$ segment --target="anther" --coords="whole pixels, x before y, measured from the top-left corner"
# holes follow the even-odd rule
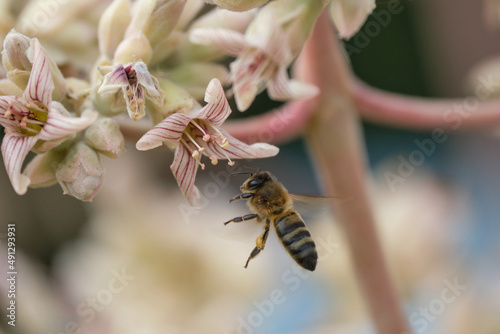
[[[210,158],[211,162],[213,165],[217,165],[218,161],[218,160],[215,156],[211,156]]]
[[[20,125],[22,128],[26,128],[27,124],[28,117],[26,116],[24,116],[21,121],[20,124]]]

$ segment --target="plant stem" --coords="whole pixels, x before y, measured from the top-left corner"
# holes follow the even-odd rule
[[[307,138],[327,193],[332,196],[341,196],[350,199],[345,201],[332,201],[333,210],[346,235],[356,275],[378,333],[398,334],[410,332],[394,286],[388,270],[377,234],[374,217],[367,192],[367,171],[359,119],[350,93],[351,75],[327,14],[323,13],[314,30],[299,59],[297,76],[301,79],[316,84],[323,92],[317,99],[317,110],[309,125]]]
[[[494,127],[500,125],[500,98],[484,101],[485,96],[474,96],[452,99],[433,99],[405,96],[398,94],[382,91],[371,87],[359,81],[353,81],[350,89],[353,97],[354,103],[360,114],[366,120],[386,125],[412,129],[431,130],[438,128],[456,130],[483,127]],[[483,89],[483,94],[489,91]]]

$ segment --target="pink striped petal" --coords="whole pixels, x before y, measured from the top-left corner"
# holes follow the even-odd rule
[[[189,151],[183,146],[179,145],[176,150],[174,160],[170,167],[174,176],[175,177],[180,188],[186,199],[190,205],[195,206],[199,205],[200,197],[200,193],[198,189],[194,184],[198,166],[195,160],[191,155]]]
[[[37,101],[48,107],[51,101],[51,96],[54,89],[54,83],[50,71],[49,61],[46,57],[42,47],[38,40],[33,38],[34,56],[33,65],[27,87],[23,95],[27,101]]]
[[[238,140],[230,135],[224,129],[218,129],[229,142],[229,146],[225,149],[222,148],[217,144],[211,141],[206,143],[204,154],[208,156],[213,155],[222,160],[227,159],[227,156],[232,159],[248,159],[272,157],[278,154],[279,148],[275,146],[264,143],[257,143],[249,145]]]
[[[258,94],[265,88],[267,81],[271,79],[277,69],[277,64],[272,61],[267,55],[255,49],[253,49],[246,52],[230,65],[235,101],[239,110],[244,111],[250,107],[256,96]]]
[[[249,45],[246,41],[244,35],[239,32],[230,29],[214,28],[196,28],[191,31],[189,37],[190,41],[195,44],[212,45],[229,55],[236,56],[240,54],[245,48],[249,47]]]
[[[15,133],[6,133],[3,139],[1,149],[6,169],[12,185],[17,194],[22,195],[26,192],[31,180],[24,175],[21,174],[22,165],[27,155],[38,139],[37,136],[25,136]]]
[[[220,82],[218,79],[212,79],[207,87],[205,95],[205,100],[207,103],[194,118],[205,119],[209,121],[216,126],[220,126],[227,118],[231,114],[231,110],[225,95],[224,91]]]
[[[158,104],[162,103],[163,95],[159,87],[159,84],[156,78],[153,77],[148,70],[146,64],[142,62],[138,62],[133,65],[133,70],[135,70],[137,77],[138,83],[146,89],[148,97],[154,100]]]
[[[48,115],[47,121],[43,128],[39,134],[39,139],[48,141],[58,139],[79,132],[94,123],[98,116],[96,111],[87,110],[82,113],[81,117],[73,117],[65,116],[56,110],[54,105],[58,102],[52,102]],[[61,108],[63,106],[55,106]]]
[[[287,36],[280,26],[276,23],[274,18],[268,13],[258,16],[259,20],[257,25],[255,20],[252,28],[248,30],[246,37],[248,43],[264,52],[278,64],[283,66],[287,66],[292,62],[293,58],[288,42]]]
[[[108,93],[114,93],[118,92],[121,88],[129,86],[129,80],[125,71],[124,66],[121,64],[114,69],[110,72],[104,75],[103,81],[97,93],[99,94]]]
[[[306,99],[311,98],[319,94],[319,89],[315,86],[306,82],[302,82],[297,80],[289,79],[285,68],[281,67],[277,72],[273,78],[268,82],[267,89],[270,99],[281,101]]]
[[[165,119],[143,135],[136,144],[136,149],[143,151],[152,149],[161,146],[163,142],[167,141],[168,142],[178,143],[182,136],[182,134],[191,120],[191,118],[183,114],[175,113]]]

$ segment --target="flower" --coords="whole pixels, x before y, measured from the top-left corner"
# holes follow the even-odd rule
[[[151,99],[153,103],[160,106],[163,104],[164,94],[159,87],[158,80],[150,74],[144,62],[135,62],[124,65],[122,63],[115,66],[101,66],[100,70],[104,77],[103,81],[97,92],[98,97],[106,100],[106,97],[113,96],[122,91],[128,113],[132,120],[139,120],[145,116],[145,98]]]
[[[160,146],[163,142],[175,149],[175,156],[171,168],[180,188],[190,205],[196,205],[200,198],[200,193],[194,183],[198,165],[204,170],[205,166],[200,160],[203,154],[209,157],[213,165],[217,164],[219,159],[227,159],[230,166],[234,165],[233,159],[258,158],[274,156],[280,151],[277,147],[263,143],[248,145],[232,137],[224,130],[219,128],[231,112],[230,108],[219,80],[213,79],[208,85],[205,96],[206,106],[200,109],[195,107],[187,114],[175,113],[162,121],[144,135],[136,144],[137,150],[148,150]]]
[[[313,85],[288,78],[287,69],[293,60],[294,56],[288,42],[287,34],[273,18],[270,12],[260,14],[247,31],[245,35],[229,29],[209,28],[203,28],[193,29],[190,35],[190,41],[194,43],[212,45],[233,56],[237,56],[236,60],[230,64],[230,78],[233,84],[233,90],[237,106],[240,111],[246,110],[261,91],[266,88],[271,99],[283,101],[291,99],[303,99],[312,97],[318,93],[318,89]]]
[[[54,82],[50,73],[50,65],[41,45],[37,39],[31,39],[31,47],[34,51],[33,65],[27,86],[22,96],[0,96],[0,124],[5,127],[5,135],[3,139],[1,148],[4,161],[10,180],[15,191],[21,195],[25,193],[30,183],[30,179],[26,176],[21,174],[22,165],[28,153],[36,144],[40,144],[39,152],[56,146],[77,132],[84,129],[94,122],[97,117],[97,113],[93,111],[85,111],[80,118],[68,117],[68,112],[58,101],[52,101],[52,93],[54,89]]]

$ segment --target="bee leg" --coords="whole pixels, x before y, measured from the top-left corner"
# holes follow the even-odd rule
[[[226,222],[224,222],[224,225],[226,225],[230,223],[231,222],[239,223],[240,222],[249,220],[253,219],[258,218],[258,215],[256,214],[247,214],[247,215],[239,217],[236,217]]]
[[[269,229],[269,222],[267,222],[265,228],[264,233],[256,238],[256,246],[251,253],[244,267],[246,269],[248,265],[250,260],[259,254],[264,248],[267,240]]]
[[[229,204],[230,203],[237,200],[242,199],[247,199],[255,195],[252,193],[243,193],[241,194],[240,194],[236,196],[229,200]]]

